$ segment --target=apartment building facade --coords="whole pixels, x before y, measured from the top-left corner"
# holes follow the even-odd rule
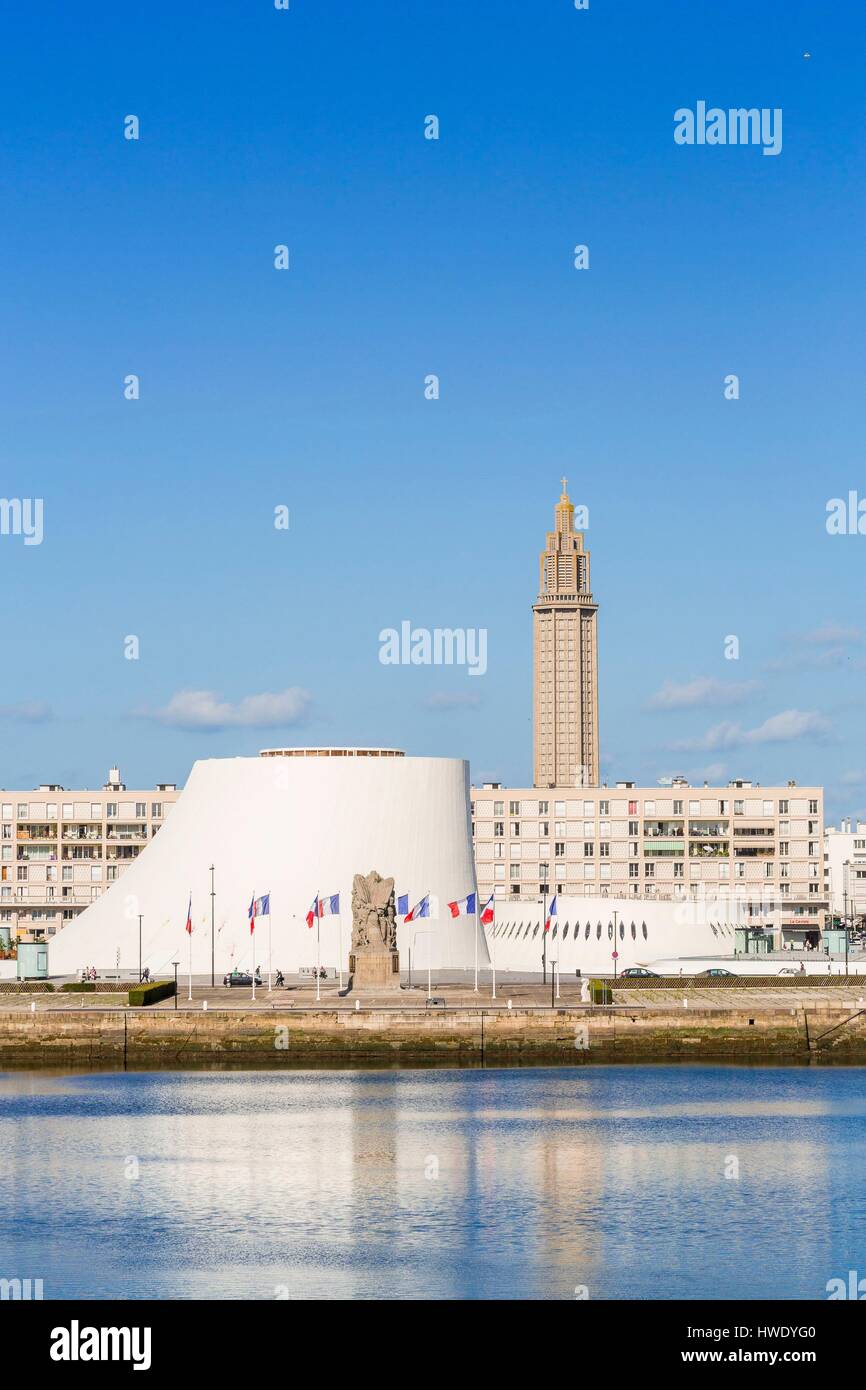
[[[120,779],[119,769],[112,768],[102,790],[68,790],[57,784],[44,784],[32,791],[0,790],[0,940],[46,940],[76,917],[117,880],[159,830],[180,795],[175,783],[159,783],[154,789],[130,790]]]
[[[834,916],[847,918],[849,925],[866,917],[866,822],[847,820],[841,822],[839,827],[826,827],[824,843],[824,890]]]
[[[818,787],[764,787],[741,779],[722,787],[693,787],[682,778],[667,787],[638,787],[629,781],[596,788],[504,788],[494,782],[472,790],[472,831],[479,894],[483,903],[492,893],[497,899],[538,901],[555,893],[570,897],[619,897],[668,900],[731,895],[743,900],[747,921],[775,936],[775,944],[817,944],[827,910],[823,868],[823,790]]]

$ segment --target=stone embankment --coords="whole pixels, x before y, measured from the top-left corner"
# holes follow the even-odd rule
[[[0,1065],[152,1065],[170,1067],[223,1062],[411,1064],[444,1061],[457,1065],[500,1065],[556,1062],[573,1064],[681,1060],[781,1062],[832,1061],[866,1063],[866,1010],[846,1005],[737,1009],[593,1007],[531,1008],[346,1009],[246,1010],[96,1007],[54,1010],[40,999],[37,1009],[0,1010]]]

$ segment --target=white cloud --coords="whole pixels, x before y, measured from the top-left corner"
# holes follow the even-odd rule
[[[235,703],[220,699],[213,691],[199,690],[177,691],[162,709],[137,711],[140,717],[149,718],[165,725],[187,730],[219,731],[230,727],[280,727],[301,722],[308,713],[311,702],[311,694],[300,687],[291,687],[281,692],[273,693],[267,692],[246,696]]]
[[[438,692],[432,694],[424,700],[424,705],[428,708],[441,711],[446,711],[461,708],[478,708],[481,703],[481,698],[477,694],[456,692],[452,693],[444,692]]]
[[[53,712],[51,708],[47,703],[35,701],[29,702],[25,701],[14,704],[0,706],[0,718],[27,723],[40,723],[45,722],[52,718]]]
[[[825,717],[815,712],[787,710],[768,718],[760,725],[752,729],[745,729],[738,723],[724,721],[712,727],[697,738],[682,741],[673,746],[681,750],[719,750],[761,744],[792,741],[800,738],[824,736],[831,726]]]
[[[845,627],[839,624],[827,623],[819,628],[800,634],[797,640],[807,644],[816,645],[836,645],[850,643],[860,643],[863,639],[863,634],[861,630],[855,627]]]
[[[726,682],[710,677],[698,677],[684,683],[666,681],[648,702],[648,708],[659,709],[671,709],[715,706],[741,703],[759,687],[756,681]]]

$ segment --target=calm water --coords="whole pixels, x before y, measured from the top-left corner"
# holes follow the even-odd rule
[[[571,1298],[582,1284],[593,1298],[824,1298],[826,1281],[854,1269],[866,1274],[866,1070],[646,1067],[462,1071],[217,1072],[47,1075],[41,1072],[0,1074],[0,1132],[6,1182],[0,1220],[0,1277],[43,1278],[46,1297],[274,1298],[281,1287],[290,1297]]]

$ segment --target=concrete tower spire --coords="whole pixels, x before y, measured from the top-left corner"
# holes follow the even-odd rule
[[[567,493],[567,479],[562,479],[562,492],[554,512],[554,531],[547,533],[545,548],[540,557],[540,580],[538,597],[534,606],[534,784],[539,787],[597,785],[599,780],[598,690],[597,669],[597,609],[590,587],[590,553],[585,549],[583,533],[574,531],[574,507]]]

